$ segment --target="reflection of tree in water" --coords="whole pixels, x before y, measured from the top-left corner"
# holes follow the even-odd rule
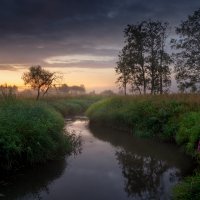
[[[105,127],[101,127],[90,124],[90,129],[93,135],[97,138],[104,141],[108,142],[112,145],[117,149],[116,157],[122,170],[122,173],[125,179],[125,190],[129,197],[135,199],[164,199],[166,200],[170,198],[171,190],[172,186],[190,169],[189,164],[191,160],[190,160],[178,151],[178,149],[171,145],[167,144],[160,143],[157,141],[151,140],[147,140],[135,137],[131,134],[111,129],[106,129]]]
[[[31,169],[23,170],[6,179],[0,186],[0,193],[4,193],[2,194],[6,196],[2,199],[8,199],[10,200],[15,199],[19,199],[21,198],[26,199],[26,197],[31,197],[38,200],[41,199],[40,194],[41,191],[44,191],[45,193],[49,193],[49,189],[48,188],[50,183],[51,183],[62,175],[63,172],[66,167],[66,163],[65,159],[60,159],[60,160],[48,162],[49,163],[37,166],[33,166]]]
[[[162,196],[163,190],[162,185],[167,184],[162,182],[161,176],[167,171],[168,167],[166,163],[167,162],[157,160],[149,156],[150,157],[145,157],[125,151],[126,150],[122,150],[116,152],[117,159],[122,169],[122,172],[125,179],[125,190],[127,193],[129,197],[131,197],[143,199],[158,199]],[[177,174],[177,170],[172,170],[169,175],[169,181],[171,182],[175,182]]]

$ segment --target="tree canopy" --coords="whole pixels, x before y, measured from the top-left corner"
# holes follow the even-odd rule
[[[170,55],[166,52],[165,47],[167,35],[167,30],[168,24],[158,21],[154,21],[151,20],[147,21],[143,21],[139,23],[132,25],[127,25],[124,31],[125,45],[119,55],[119,60],[115,69],[115,70],[119,76],[117,82],[124,88],[124,92],[126,95],[127,85],[131,86],[131,91],[135,93],[136,91],[140,94],[145,94],[148,92],[152,94],[160,93],[161,94],[167,91],[171,83],[170,74],[171,74],[170,67],[171,59]]]
[[[48,91],[51,86],[60,78],[55,72],[51,72],[42,68],[40,65],[36,65],[38,66],[32,66],[29,68],[29,72],[25,72],[22,77],[23,80],[25,85],[30,85],[32,89],[38,90],[37,91],[37,95],[36,99],[38,100],[40,97],[42,93],[43,97]]]

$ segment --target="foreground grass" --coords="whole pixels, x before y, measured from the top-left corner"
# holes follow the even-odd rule
[[[11,101],[1,102],[0,107],[0,153],[1,167],[8,168],[12,168],[22,162],[28,163],[45,162],[46,160],[53,159],[58,152],[64,152],[70,150],[70,144],[68,139],[63,133],[64,120],[63,120],[62,116],[51,107],[46,104],[40,102],[28,101],[21,101],[13,100]]]
[[[127,97],[116,97],[105,99],[94,104],[88,109],[86,113],[92,123],[98,123],[111,126],[118,128],[128,128],[132,130],[134,134],[144,137],[157,137],[165,141],[175,142],[183,148],[186,153],[198,160],[200,159],[200,152],[198,152],[197,148],[200,137],[200,95],[169,95],[167,96],[149,96]],[[189,199],[195,194],[195,199],[200,199],[200,189],[199,174],[197,173],[192,177],[188,178],[183,182],[175,187],[174,192],[174,199]]]

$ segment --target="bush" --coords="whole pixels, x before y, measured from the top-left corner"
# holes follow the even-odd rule
[[[57,112],[51,107],[44,103],[39,102],[27,101],[18,101],[14,100],[16,101],[1,102],[0,107],[0,154],[1,166],[9,168],[15,166],[21,162],[33,163],[38,162],[43,162],[54,157],[58,151],[64,151],[70,148],[70,144],[63,132],[64,121],[61,115]]]
[[[182,108],[178,102],[161,100],[161,102],[155,99],[145,98],[140,97],[142,99],[136,98],[114,97],[100,101],[94,104],[88,109],[86,113],[92,122],[96,121],[102,123],[111,125],[118,124],[116,125],[131,127],[136,135],[152,137],[153,136],[158,136],[163,139],[168,140],[173,140],[175,135],[174,131],[178,128],[176,123],[173,123],[174,119],[178,119],[181,112],[182,112]]]
[[[187,152],[188,153],[192,155],[196,155],[197,153],[196,149],[197,151],[198,142],[200,138],[200,112],[191,112],[184,114],[181,119],[179,125],[180,126],[178,131],[176,135],[176,140],[178,144],[183,145]]]

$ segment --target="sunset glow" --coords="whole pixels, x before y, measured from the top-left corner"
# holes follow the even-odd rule
[[[29,0],[18,5],[17,1],[3,1],[0,10],[1,15],[0,20],[0,83],[14,84],[19,86],[23,86],[22,75],[31,65],[40,65],[47,70],[59,72],[63,75],[63,83],[70,85],[77,85],[84,84],[88,91],[94,90],[99,91],[106,89],[111,89],[117,91],[115,68],[119,53],[124,45],[123,29],[126,25],[135,23],[139,21],[151,18],[158,18],[161,20],[168,21],[172,27],[177,25],[186,16],[193,11],[200,5],[199,1],[195,0],[191,3],[188,1],[183,4],[179,4],[178,0],[172,1],[146,1],[142,2],[137,0],[131,1],[120,1],[116,0],[108,1],[94,1],[88,2],[76,1],[63,1],[59,0],[50,3],[45,0],[37,1]]]

